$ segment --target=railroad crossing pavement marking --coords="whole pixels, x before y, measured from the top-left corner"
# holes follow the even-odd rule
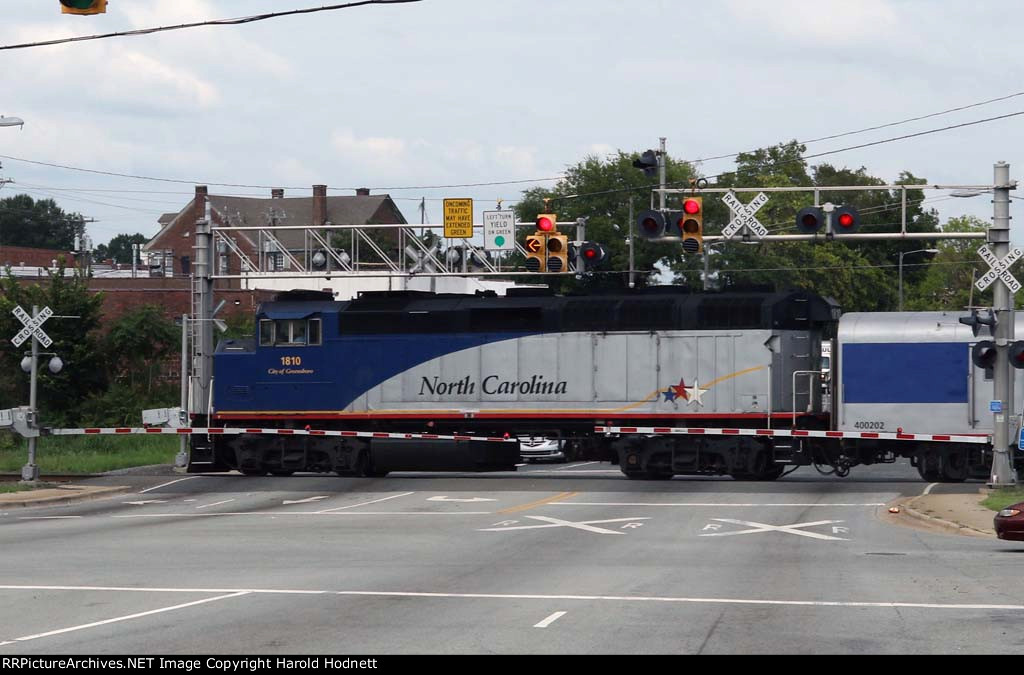
[[[801,528],[840,523],[845,522],[841,520],[825,520],[789,525],[778,526],[749,521],[719,518],[715,518],[711,520],[727,523],[748,526],[753,529],[725,532],[718,532],[698,535],[703,537],[740,535],[764,532],[782,532],[790,534],[825,540],[836,540],[847,541],[848,539],[811,532],[804,532]],[[849,529],[845,527],[833,527],[834,532],[848,533]],[[703,529],[716,529],[721,526],[710,524]]]
[[[576,522],[541,516],[525,516],[528,518],[549,523],[542,525],[527,525],[513,526],[517,521],[504,521],[497,527],[480,529],[480,531],[504,531],[551,528],[556,527],[567,527],[586,531],[598,534],[606,534],[621,535],[626,533],[597,527],[593,525],[609,523],[624,522],[623,529],[634,529],[644,524],[635,521],[650,519],[647,517],[636,517],[609,519]]]

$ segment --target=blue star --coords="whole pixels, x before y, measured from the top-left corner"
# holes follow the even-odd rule
[[[660,392],[665,398],[665,401],[674,401],[678,396],[675,390],[671,387],[670,387],[664,391]]]

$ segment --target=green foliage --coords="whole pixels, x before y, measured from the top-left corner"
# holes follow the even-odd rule
[[[123,436],[101,435],[85,436],[49,436],[40,438],[37,447],[37,463],[43,474],[89,474],[130,467],[172,463],[181,439],[170,435],[127,435]],[[0,472],[18,472],[27,461],[27,451],[23,440],[15,447],[6,447],[0,443]]]
[[[28,195],[22,194],[0,200],[0,245],[42,248],[68,251],[73,249],[75,237],[84,235],[84,219],[79,213],[67,214],[51,199],[35,201]]]
[[[159,375],[162,364],[176,352],[180,350],[180,330],[164,314],[161,308],[154,305],[142,305],[121,316],[113,325],[103,339],[103,350],[108,356],[112,374],[120,382],[127,382],[130,389],[150,394],[155,380]]]
[[[0,281],[0,336],[14,336],[23,326],[11,313],[16,305],[31,314],[32,305],[50,307],[54,315],[42,327],[54,342],[45,352],[57,354],[65,364],[62,371],[54,375],[46,367],[49,357],[42,357],[38,373],[38,406],[43,424],[55,426],[72,424],[78,419],[78,405],[93,392],[105,390],[108,379],[107,361],[99,348],[98,332],[103,296],[89,292],[86,278],[80,271],[65,277],[65,261],[60,257],[57,268],[52,271],[47,285],[20,284],[10,274]],[[30,349],[30,340],[17,349],[8,339],[3,340],[0,350],[0,408],[27,404],[29,400],[29,377],[20,369],[20,362]]]
[[[95,255],[95,259],[100,260],[107,258],[111,258],[117,263],[131,264],[132,260],[132,244],[144,244],[150,239],[145,235],[137,233],[132,235],[122,234],[113,237],[109,243],[102,252],[97,248]]]
[[[978,292],[973,282],[988,271],[989,267],[976,253],[985,240],[971,239],[940,240],[931,246],[940,252],[915,276],[922,277],[920,282],[905,289],[905,310],[962,310],[970,306],[989,306],[993,305],[991,285],[985,292]],[[950,219],[942,229],[946,232],[984,232],[989,224],[974,215]],[[905,256],[904,268],[908,275],[912,267],[910,256]]]
[[[651,189],[657,183],[631,164],[640,154],[619,152],[605,159],[592,155],[566,170],[566,176],[551,189],[536,188],[525,191],[516,207],[517,219],[531,223],[538,213],[553,212],[562,223],[586,216],[586,240],[602,243],[607,249],[610,262],[601,270],[590,273],[580,280],[568,280],[564,277],[547,277],[548,282],[563,291],[600,288],[622,288],[628,285],[629,253],[627,240],[630,229],[630,206],[632,202],[634,215],[650,207]],[[635,237],[634,258],[637,285],[642,286],[652,282],[656,274],[655,262],[678,260],[682,255],[680,247],[668,247]],[[666,157],[667,183],[677,187],[685,185],[694,174],[691,165]],[[562,232],[575,239],[575,226],[570,226],[567,232],[563,225]],[[522,256],[514,256],[510,262],[514,265],[522,265]],[[544,198],[551,199],[546,208]]]

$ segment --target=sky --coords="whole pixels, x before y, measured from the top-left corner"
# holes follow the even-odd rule
[[[788,141],[814,139],[998,99],[1004,100],[872,131],[808,144],[807,155],[1024,111],[1024,66],[1017,37],[1024,32],[1024,15],[995,0],[722,0],[695,2],[687,0],[424,0],[415,3],[367,6],[278,18],[236,26],[210,26],[151,34],[0,51],[0,115],[21,117],[24,127],[0,127],[0,180],[0,198],[26,193],[95,220],[87,228],[96,245],[120,234],[156,235],[159,214],[181,210],[200,183],[212,193],[269,197],[270,187],[285,187],[287,196],[310,196],[312,184],[327,184],[329,195],[351,195],[359,186],[392,196],[409,222],[420,222],[420,198],[426,198],[427,222],[441,223],[443,197],[473,197],[477,220],[501,198],[507,208],[529,187],[546,186],[585,156],[656,149],[662,136],[672,158],[696,161]],[[1024,176],[1024,115],[832,154],[812,161],[859,169],[891,182],[904,170],[935,184],[992,184],[994,162],[1009,162],[1011,178]],[[85,17],[60,14],[59,0],[0,0],[0,46],[321,6],[328,0],[109,0],[107,14]],[[938,210],[941,222],[966,214],[991,219],[990,197],[950,198],[948,191],[929,191],[927,205]],[[701,175],[713,175],[734,167],[729,158],[697,162]],[[1024,217],[1012,226],[1012,241],[1024,245]],[[83,170],[166,179],[159,181],[91,173]]]

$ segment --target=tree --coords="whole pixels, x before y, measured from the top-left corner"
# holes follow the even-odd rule
[[[159,375],[162,364],[180,348],[180,330],[166,316],[161,308],[154,305],[142,305],[118,318],[103,339],[103,348],[108,356],[107,362],[112,364],[111,373],[116,380],[126,382],[131,390],[138,390],[148,394],[152,392],[154,382]]]
[[[538,213],[553,212],[562,223],[586,216],[586,240],[602,243],[608,251],[609,262],[602,269],[588,274],[579,280],[566,277],[540,277],[562,291],[601,288],[622,288],[628,285],[629,253],[627,240],[630,229],[630,205],[632,201],[634,215],[650,207],[651,189],[655,184],[632,164],[640,154],[619,152],[606,158],[590,155],[574,166],[568,168],[565,176],[552,189],[536,188],[525,191],[522,198],[515,208],[518,220],[532,223]],[[680,246],[670,247],[634,237],[634,267],[637,272],[637,285],[642,286],[652,282],[657,272],[655,265],[660,261],[674,261],[682,255]],[[694,174],[691,165],[666,157],[667,182],[674,187],[685,186]],[[575,225],[567,230],[563,225],[561,230],[575,240]],[[514,256],[510,262],[522,264],[522,256]]]
[[[59,256],[57,268],[51,270],[48,284],[21,284],[8,272],[6,278],[0,279],[0,336],[7,336],[0,349],[0,408],[27,404],[29,400],[29,377],[20,369],[20,362],[30,347],[29,341],[16,348],[9,341],[23,326],[12,314],[14,307],[19,305],[29,314],[33,305],[50,307],[54,315],[42,328],[54,342],[44,351],[57,354],[65,365],[60,372],[53,375],[45,366],[39,369],[37,397],[42,421],[47,425],[72,425],[79,420],[79,404],[92,393],[106,388],[108,371],[107,363],[98,347],[97,333],[100,323],[102,295],[90,292],[84,274],[77,270],[67,276],[65,257]]]
[[[988,271],[988,266],[976,253],[985,240],[973,239],[953,239],[939,241],[934,247],[940,252],[920,272],[921,282],[907,289],[905,282],[905,309],[910,310],[944,310],[957,311],[972,306],[992,306],[992,285],[982,293],[975,288],[974,282]],[[950,219],[942,229],[945,232],[984,232],[989,227],[987,222],[973,215]],[[905,272],[909,272],[909,267],[905,262]]]
[[[709,267],[713,261],[716,281],[736,286],[803,287],[836,299],[845,311],[883,311],[897,308],[897,264],[899,252],[921,247],[915,241],[843,242],[838,238],[830,242],[823,239],[819,242],[755,242],[751,247],[732,241],[707,247]],[[737,155],[737,170],[718,176],[718,187],[881,186],[886,182],[869,175],[863,167],[855,170],[824,164],[809,169],[802,155],[806,148],[795,141]],[[854,206],[860,213],[863,232],[898,231],[902,190],[877,189],[873,190],[821,191],[818,202]],[[757,212],[757,217],[772,234],[796,233],[795,216],[799,209],[813,204],[813,192],[771,193],[769,203]],[[921,209],[922,190],[907,190],[907,231],[935,231],[937,220],[935,212]],[[699,285],[704,261],[702,256],[689,256],[673,265],[676,281]],[[727,224],[732,214],[718,198],[705,201],[705,232],[717,230]],[[904,171],[898,184],[920,184],[924,181]],[[904,282],[914,283],[923,273],[916,270]],[[741,201],[748,202],[750,197],[741,196]]]
[[[132,263],[132,244],[144,244],[150,239],[143,234],[137,233],[131,235],[125,234],[121,234],[112,238],[106,248],[105,255],[100,256],[98,248],[96,252],[96,259],[112,258],[117,263]]]
[[[67,214],[51,199],[35,201],[28,195],[22,194],[0,200],[0,245],[29,247],[69,251],[74,249],[76,236],[80,238],[84,235],[84,220],[80,213]]]

